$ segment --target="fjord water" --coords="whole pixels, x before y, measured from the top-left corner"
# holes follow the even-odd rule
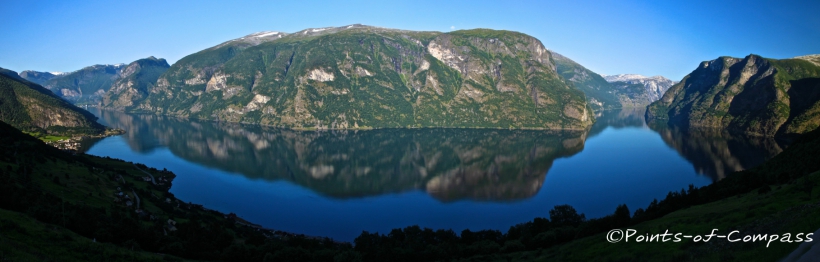
[[[392,229],[414,225],[436,229],[470,230],[495,229],[505,232],[511,225],[549,216],[549,210],[556,205],[569,204],[590,218],[611,214],[619,204],[626,204],[631,211],[645,207],[654,199],[663,199],[669,191],[678,191],[691,185],[702,186],[724,177],[730,172],[753,167],[783,150],[771,139],[733,136],[713,131],[682,130],[668,127],[648,127],[643,120],[643,109],[630,109],[604,112],[589,131],[480,130],[472,129],[392,129],[361,131],[297,131],[257,126],[182,119],[152,115],[137,115],[91,109],[105,125],[126,130],[126,134],[95,141],[86,154],[108,156],[172,171],[177,175],[170,190],[177,198],[227,213],[232,213],[268,228],[315,236],[324,236],[350,242],[363,231],[387,233]]]

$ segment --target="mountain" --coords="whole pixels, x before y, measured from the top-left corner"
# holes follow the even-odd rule
[[[62,73],[56,72],[57,73],[47,72],[41,72],[29,70],[26,70],[19,73],[19,76],[31,82],[35,83],[39,85],[44,85],[48,81],[52,79],[66,75],[66,73]]]
[[[126,66],[120,73],[119,79],[116,80],[102,98],[101,106],[119,110],[123,110],[125,107],[132,106],[135,101],[140,101],[146,97],[161,74],[165,72],[170,66],[165,59],[158,59],[153,56],[135,61]]]
[[[149,90],[147,97],[128,106],[122,104],[125,111],[142,112],[233,122],[238,122],[304,129],[350,129],[396,127],[461,127],[582,129],[591,125],[593,118],[583,92],[573,87],[558,74],[552,61],[553,54],[537,39],[521,33],[483,29],[465,30],[446,33],[409,31],[357,25],[343,27],[313,28],[290,34],[278,32],[262,32],[235,39],[182,58],[167,70]]]
[[[0,77],[0,120],[22,130],[38,132],[81,134],[98,134],[103,132],[105,128],[96,122],[96,117],[92,114],[71,104],[43,87],[18,77],[12,77],[4,72]],[[7,72],[11,70],[2,69],[1,71]]]
[[[702,62],[698,68],[668,90],[661,99],[649,105],[646,115],[647,121],[656,121],[688,127],[693,126],[722,128],[737,132],[767,136],[800,134],[816,129],[820,123],[820,66],[812,59],[816,57],[785,59],[768,59],[753,54],[743,58],[722,57],[710,61]]]
[[[646,77],[641,75],[633,74],[621,74],[615,75],[604,76],[604,79],[612,85],[615,90],[619,90],[619,93],[628,94],[619,97],[621,104],[627,107],[643,107],[651,103],[660,99],[666,91],[676,82],[661,76]]]
[[[553,60],[556,65],[558,73],[567,80],[571,82],[574,86],[584,92],[590,105],[595,111],[619,108],[621,108],[622,104],[617,93],[613,91],[613,86],[600,75],[586,68],[572,60],[564,56],[557,53],[553,53]]]
[[[91,66],[47,80],[42,85],[70,102],[77,104],[97,104],[102,98],[105,93],[119,77],[119,73],[125,67],[124,63],[114,65],[95,65]]]

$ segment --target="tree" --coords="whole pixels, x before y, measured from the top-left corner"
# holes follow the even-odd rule
[[[579,215],[573,207],[569,205],[558,205],[549,211],[550,215],[550,219],[557,227],[564,226],[569,226],[576,227],[586,220],[584,214]]]
[[[617,207],[614,214],[614,228],[618,228],[629,225],[630,219],[631,219],[630,215],[630,212],[626,204],[622,204]]]

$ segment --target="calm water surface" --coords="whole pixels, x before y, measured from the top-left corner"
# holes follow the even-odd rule
[[[710,131],[687,131],[666,127],[647,127],[640,109],[605,112],[588,132],[442,129],[301,132],[249,125],[229,124],[147,115],[136,115],[91,109],[103,124],[126,130],[126,135],[104,138],[89,147],[87,154],[113,157],[173,171],[177,176],[170,191],[180,199],[227,213],[232,212],[252,222],[274,229],[351,241],[363,231],[388,233],[390,229],[416,225],[437,229],[470,230],[495,229],[505,232],[511,225],[549,216],[548,211],[555,205],[570,204],[589,218],[611,214],[619,204],[627,204],[631,211],[646,207],[654,198],[661,199],[670,191],[687,187],[707,185],[731,172],[753,167],[783,150],[771,139],[730,136]]]

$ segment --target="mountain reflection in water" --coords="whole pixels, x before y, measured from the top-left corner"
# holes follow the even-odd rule
[[[671,148],[675,149],[679,154],[692,164],[698,174],[707,175],[713,182],[724,178],[731,173],[752,168],[782,152],[784,146],[784,141],[779,141],[772,137],[763,137],[729,133],[724,130],[709,128],[684,128],[672,125],[654,123],[648,127],[644,118],[646,108],[627,108],[597,115],[596,123],[589,132],[589,138],[593,137],[607,128],[642,127],[647,127],[659,134],[664,142]]]
[[[723,130],[704,128],[683,128],[675,126],[659,125],[651,125],[652,130],[659,133],[666,144],[673,148],[693,165],[698,173],[707,175],[714,181],[722,179],[731,173],[737,171],[745,170],[759,165],[783,151],[781,145],[772,137],[751,136],[739,134],[731,134]]]
[[[124,138],[134,151],[146,153],[160,147],[166,147],[175,155],[198,164],[244,175],[249,178],[271,180],[287,180],[328,196],[339,198],[367,196],[416,190],[422,190],[441,201],[453,201],[463,199],[486,201],[502,201],[524,199],[534,196],[541,189],[548,171],[556,158],[571,156],[583,150],[587,132],[570,131],[498,130],[474,129],[393,129],[346,131],[298,131],[250,125],[201,121],[153,115],[138,115],[109,111],[96,111],[102,120],[114,127],[125,129]]]

